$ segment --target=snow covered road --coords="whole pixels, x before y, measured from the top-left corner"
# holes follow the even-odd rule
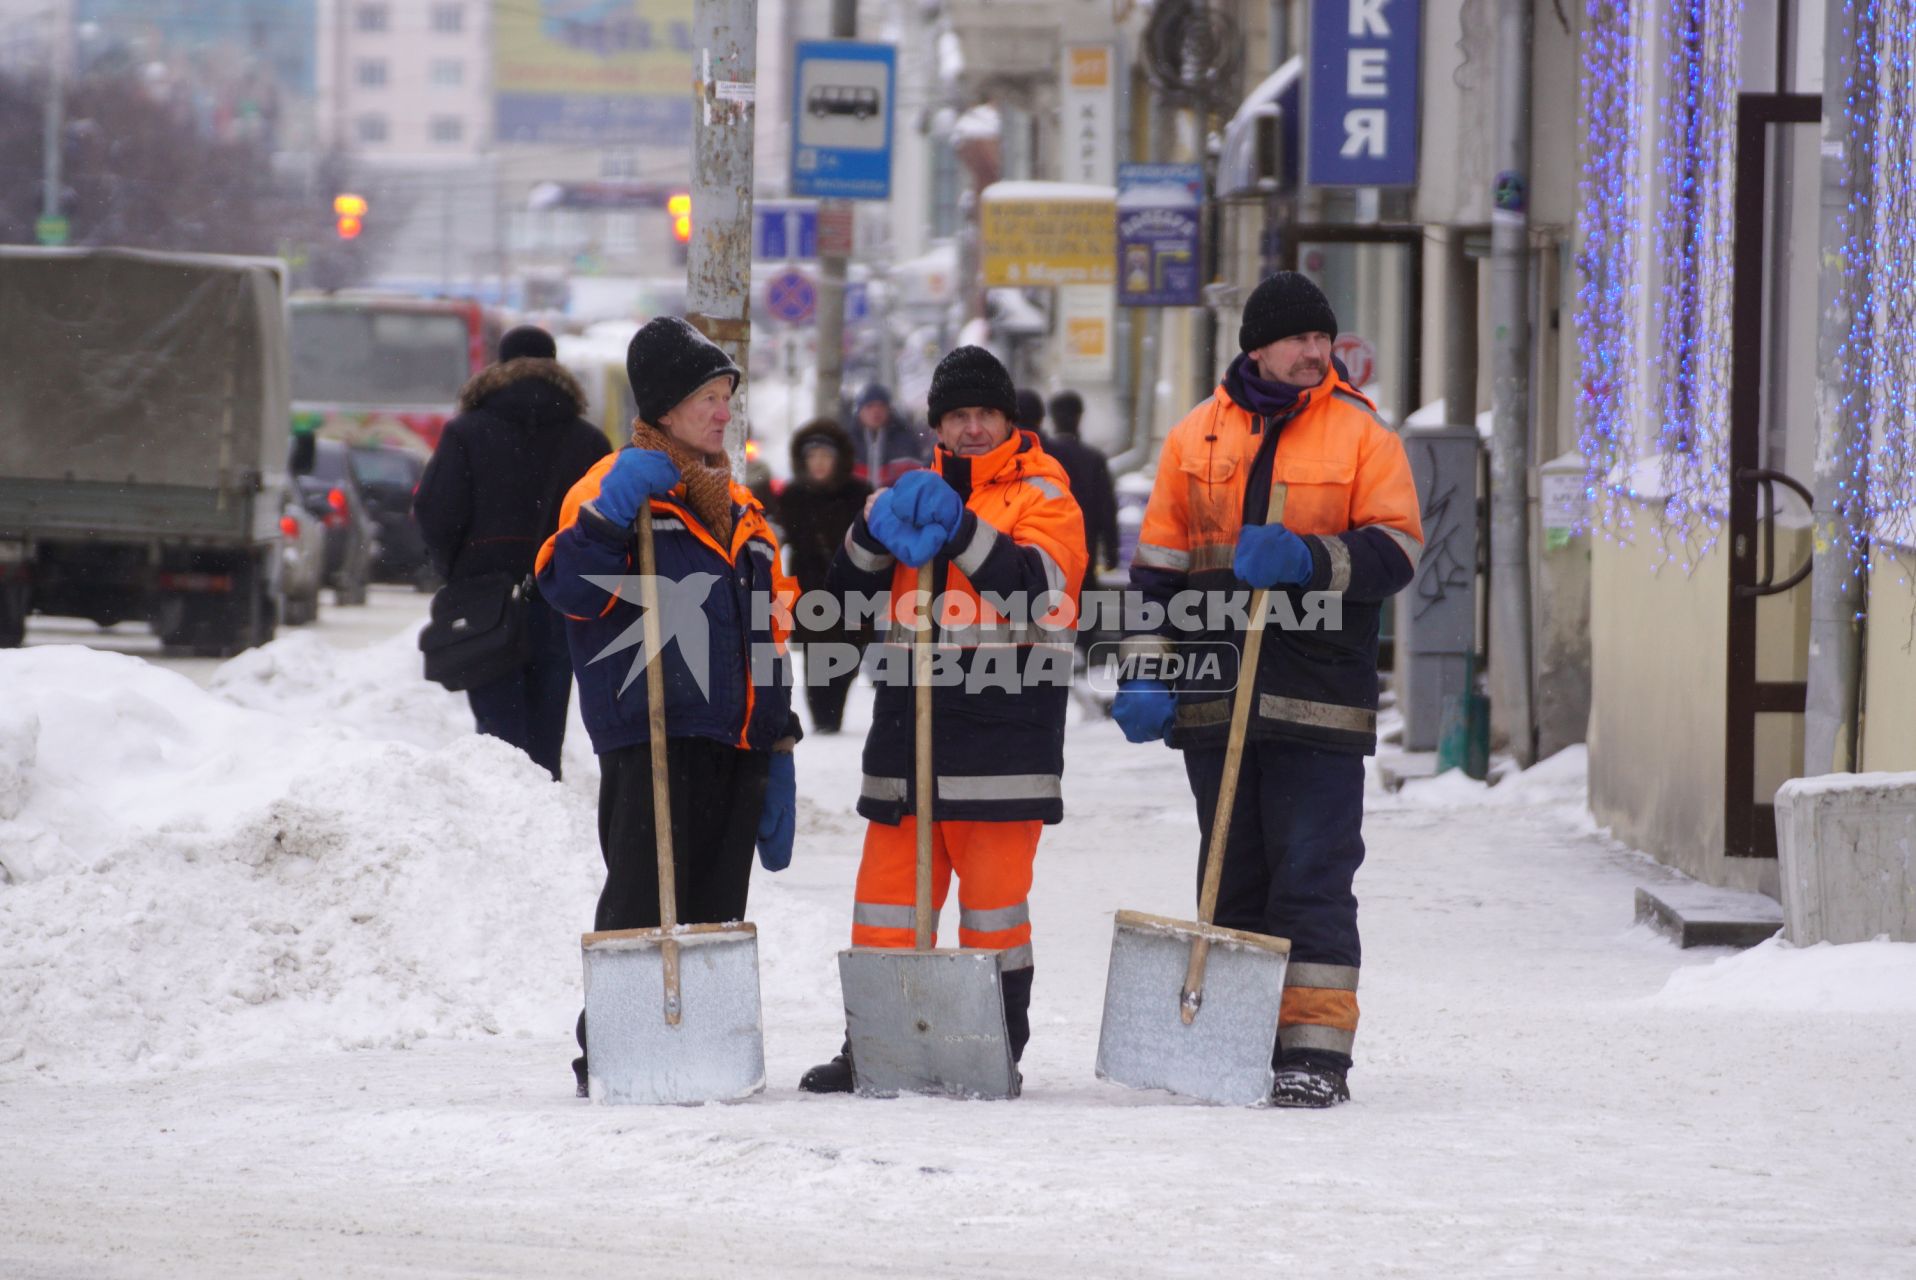
[[[840,1038],[834,950],[844,944],[861,824],[851,813],[867,690],[855,696],[850,733],[800,746],[800,842],[792,870],[755,881],[771,1089],[746,1104],[697,1108],[604,1108],[571,1098],[569,1025],[577,1009],[578,940],[598,884],[591,760],[576,734],[558,787],[507,748],[471,737],[462,702],[418,682],[410,631],[360,651],[297,634],[212,673],[210,689],[122,656],[52,646],[0,655],[0,1248],[3,1277],[732,1275],[1892,1276],[1916,1271],[1916,946],[1683,952],[1630,921],[1644,861],[1588,829],[1579,751],[1488,791],[1451,776],[1373,799],[1360,895],[1366,951],[1354,1103],[1325,1113],[1220,1110],[1109,1087],[1091,1076],[1114,910],[1190,914],[1196,825],[1175,755],[1127,745],[1108,722],[1072,725],[1065,825],[1046,832],[1033,901],[1038,975],[1024,1099],[1000,1104],[806,1097],[793,1086]]]

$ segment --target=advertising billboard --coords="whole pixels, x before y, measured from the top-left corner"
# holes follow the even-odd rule
[[[694,0],[493,0],[495,118],[497,137],[504,143],[610,143],[688,148],[691,143],[692,31]]]

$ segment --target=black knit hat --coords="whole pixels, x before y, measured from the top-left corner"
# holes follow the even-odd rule
[[[640,419],[656,427],[659,419],[713,378],[729,374],[735,391],[742,373],[725,352],[682,318],[666,316],[652,319],[635,334],[628,347],[626,367]]]
[[[1240,349],[1245,352],[1256,350],[1282,339],[1312,332],[1324,332],[1335,338],[1338,332],[1337,320],[1326,295],[1312,280],[1296,271],[1282,271],[1267,277],[1252,292],[1244,307],[1239,334]]]
[[[1042,428],[1045,418],[1045,404],[1043,398],[1035,390],[1021,388],[1016,392],[1017,410],[1014,419],[1019,427],[1036,432]]]
[[[942,358],[933,373],[928,398],[928,423],[935,429],[946,413],[959,408],[995,408],[1014,420],[1018,409],[1015,389],[1009,373],[993,354],[980,346],[957,347]]]
[[[557,354],[555,341],[550,333],[535,325],[525,325],[513,328],[504,334],[499,343],[498,358],[500,363],[520,358],[556,359]]]
[[[882,384],[874,382],[865,385],[856,398],[855,408],[861,410],[871,403],[881,403],[889,407],[893,404],[890,390]]]

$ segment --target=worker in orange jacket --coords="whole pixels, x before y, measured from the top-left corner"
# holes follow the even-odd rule
[[[918,565],[932,561],[935,641],[956,658],[954,679],[933,685],[933,906],[942,909],[953,873],[959,878],[959,945],[1002,950],[1006,1025],[1015,1058],[1028,1039],[1033,963],[1028,899],[1041,826],[1062,821],[1061,775],[1079,585],[1088,561],[1082,518],[1062,467],[1044,452],[1035,433],[1014,429],[1015,392],[1007,370],[983,348],[968,346],[950,352],[933,372],[927,417],[939,441],[931,469],[908,472],[875,497],[849,531],[826,582],[841,599],[889,593],[891,625],[877,660],[898,678],[879,678],[857,812],[870,819],[855,891],[852,943],[859,946],[909,948],[915,944],[914,692],[907,682]],[[849,1092],[854,1084],[849,1042],[835,1058],[806,1072],[799,1086],[809,1092]],[[1009,615],[997,608],[1025,604]]]
[[[1405,449],[1366,397],[1346,383],[1330,353],[1338,322],[1323,291],[1301,274],[1283,271],[1263,281],[1247,300],[1239,336],[1241,351],[1214,394],[1179,422],[1165,443],[1131,569],[1133,587],[1166,615],[1123,642],[1143,663],[1178,646],[1220,642],[1242,656],[1243,623],[1206,607],[1171,608],[1180,593],[1197,592],[1208,604],[1247,587],[1272,590],[1250,717],[1223,868],[1216,924],[1289,938],[1292,945],[1280,1015],[1274,1105],[1323,1108],[1346,1100],[1356,1026],[1360,948],[1353,880],[1362,859],[1363,756],[1374,752],[1379,619],[1384,602],[1412,580],[1423,545],[1419,505]],[[1112,711],[1131,742],[1165,739],[1182,751],[1202,831],[1199,878],[1220,788],[1237,666],[1235,658],[1171,688],[1161,680],[1124,680]]]

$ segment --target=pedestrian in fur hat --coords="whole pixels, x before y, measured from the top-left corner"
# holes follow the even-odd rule
[[[791,570],[802,593],[823,590],[831,563],[873,490],[870,485],[852,474],[852,437],[834,421],[820,417],[802,426],[791,441],[792,478],[777,499],[777,517],[791,556]],[[805,649],[805,692],[814,731],[829,734],[840,730],[847,693],[857,674],[858,639],[841,624],[809,628],[801,621],[797,639]]]
[[[797,589],[781,570],[777,539],[757,499],[733,479],[723,441],[741,371],[726,353],[681,319],[665,316],[640,328],[628,348],[627,367],[639,413],[629,446],[595,466],[567,493],[558,530],[540,551],[538,582],[544,596],[566,615],[583,716],[600,761],[599,826],[606,876],[594,919],[598,931],[656,927],[661,919],[655,851],[655,822],[670,821],[677,867],[677,917],[684,924],[715,923],[745,918],[753,848],[768,871],[788,865],[794,837],[796,783],[791,750],[800,730],[790,704],[788,634],[774,600],[790,603]],[[673,813],[664,818],[654,812],[648,693],[638,646],[637,525],[642,508],[652,512],[662,627],[665,701],[666,769]],[[581,1014],[575,1080],[582,1096],[589,1088],[589,1031]],[[701,626],[681,626],[686,610],[702,612]]]
[[[413,510],[436,571],[450,584],[498,574],[521,580],[532,573],[537,550],[557,526],[561,498],[610,449],[604,435],[583,419],[587,398],[576,380],[557,360],[552,335],[531,325],[505,333],[498,350],[498,361],[472,378],[461,392],[458,415],[447,424],[414,494]],[[526,613],[530,652],[524,665],[497,680],[465,690],[479,732],[502,739],[521,749],[558,780],[572,681],[562,618],[535,595]]]

